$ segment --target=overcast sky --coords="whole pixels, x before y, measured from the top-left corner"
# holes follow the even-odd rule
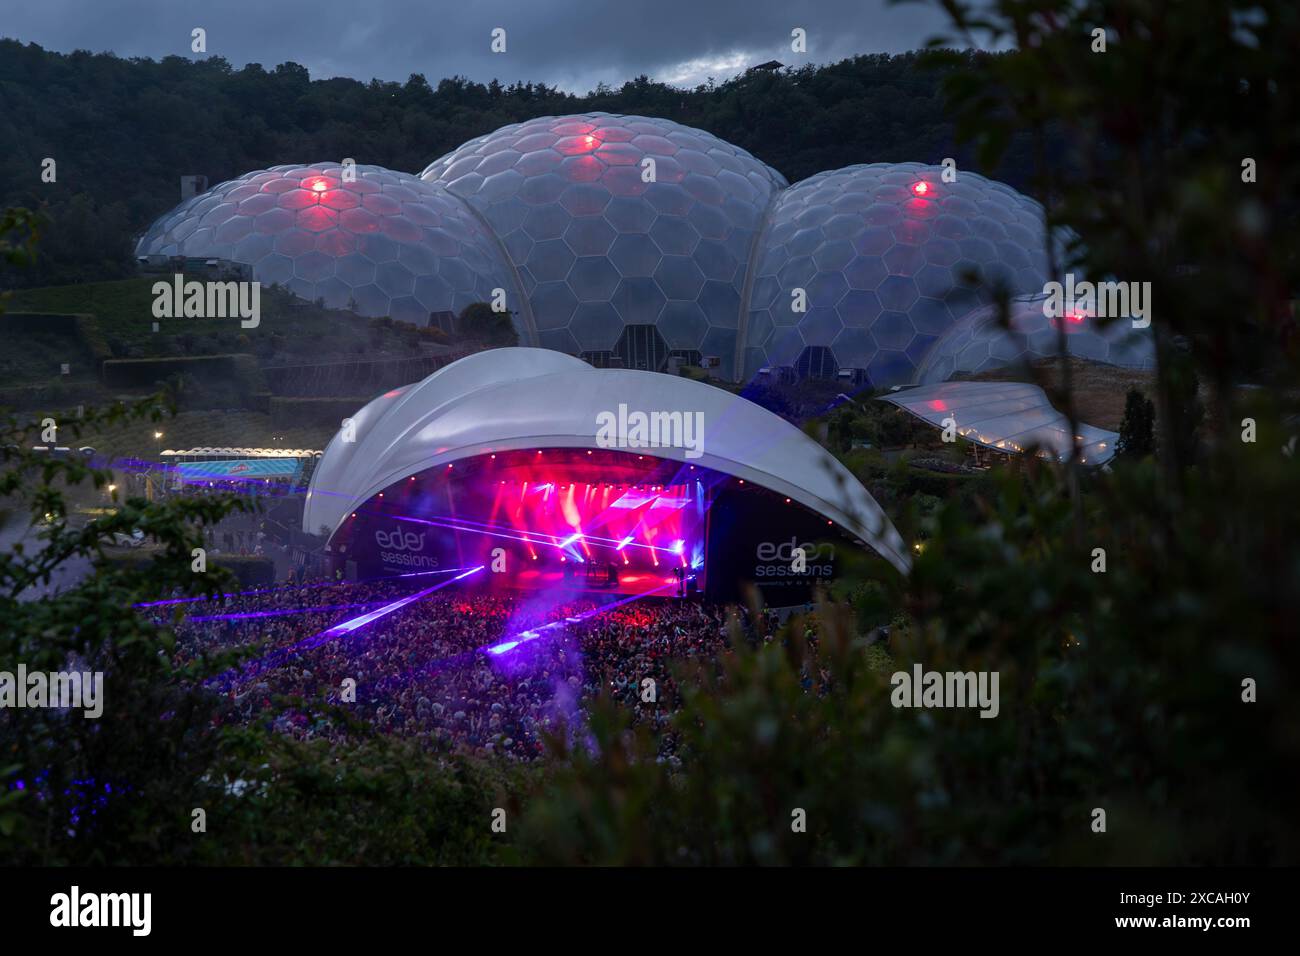
[[[404,81],[412,72],[422,73],[433,83],[457,73],[485,83],[489,79],[538,81],[583,93],[603,81],[615,86],[643,72],[660,81],[691,87],[711,76],[723,80],[754,64],[776,59],[787,65],[831,62],[854,54],[916,50],[945,23],[933,4],[892,5],[886,0],[545,0],[109,0],[0,0],[0,34],[62,52],[82,49],[158,59],[169,54],[191,56],[191,30],[206,29],[208,55],[221,55],[237,67],[253,61],[268,67],[291,59],[308,67],[314,78],[337,76]],[[796,26],[807,31],[807,54],[791,52],[791,32]],[[490,52],[491,30],[506,29],[506,53]]]

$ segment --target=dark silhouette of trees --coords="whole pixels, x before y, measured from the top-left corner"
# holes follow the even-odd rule
[[[1120,428],[1120,436],[1117,443],[1117,454],[1125,458],[1140,459],[1151,455],[1155,449],[1155,411],[1153,402],[1136,389],[1130,389],[1126,396],[1125,408]]]
[[[214,184],[248,171],[284,163],[350,159],[418,174],[428,163],[477,135],[537,116],[596,110],[657,115],[704,129],[745,148],[794,182],[823,170],[863,162],[912,160],[933,163],[954,156],[962,168],[976,168],[971,152],[957,146],[939,94],[943,73],[922,70],[915,54],[861,56],[825,66],[752,71],[732,80],[682,90],[640,75],[614,90],[603,86],[581,97],[541,83],[479,83],[459,75],[436,80],[414,73],[404,83],[340,78],[312,80],[304,66],[289,61],[269,69],[255,62],[238,69],[219,56],[196,61],[181,57],[127,59],[79,51],[67,55],[11,40],[0,40],[0,143],[0,206],[41,207],[51,221],[51,239],[35,268],[5,277],[11,284],[40,285],[129,275],[134,237],[179,201],[179,176],[198,173]],[[1030,152],[1014,141],[1003,162],[985,171],[1018,187],[1025,186]],[[41,161],[48,156],[59,162],[57,183],[41,182]]]

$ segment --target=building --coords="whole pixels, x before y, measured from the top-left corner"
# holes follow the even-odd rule
[[[825,172],[795,184],[744,150],[703,131],[658,118],[593,113],[528,120],[476,138],[434,161],[418,176],[366,166],[310,165],[251,172],[186,201],[153,224],[137,246],[137,257],[199,257],[247,262],[260,282],[285,285],[300,297],[425,326],[433,314],[459,313],[472,302],[491,302],[510,312],[521,344],[561,351],[602,367],[663,371],[670,363],[699,365],[728,381],[749,381],[765,368],[792,367],[799,378],[852,379],[874,388],[913,383],[931,348],[967,315],[991,302],[984,284],[1002,283],[1016,296],[1042,292],[1047,264],[1044,216],[1038,203],[978,174],[915,163],[861,165]]]
[[[187,201],[154,223],[137,245],[136,255],[147,263],[175,257],[196,260],[232,260],[249,265],[257,281],[284,286],[302,298],[369,317],[387,316],[424,327],[433,313],[459,313],[473,302],[491,302],[494,290],[514,288],[511,269],[497,242],[468,206],[444,188],[409,175],[362,164],[350,168],[346,177],[340,164],[290,165],[248,173]],[[515,322],[522,341],[532,340],[531,331]]]
[[[619,355],[626,369],[664,370],[670,353],[681,349],[719,357],[722,377],[734,378],[738,331],[750,255],[768,208],[787,183],[782,175],[745,151],[703,131],[658,118],[593,113],[531,120],[476,138],[430,164],[420,177],[442,185],[473,207],[494,230],[519,279],[519,291],[538,333],[534,344],[575,355],[608,352]]]

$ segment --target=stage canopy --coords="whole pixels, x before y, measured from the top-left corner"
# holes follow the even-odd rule
[[[1041,453],[1065,461],[1071,454],[1070,428],[1066,416],[1053,408],[1041,388],[1031,384],[1019,383],[956,381],[902,390],[880,397],[940,429],[950,417],[955,423],[957,433],[968,440],[1005,453],[1022,453],[1037,445]],[[1082,462],[1092,465],[1103,464],[1114,456],[1118,433],[1079,423],[1077,435]]]
[[[648,447],[624,443],[615,450],[712,469],[784,495],[832,521],[904,572],[911,566],[901,537],[864,486],[819,444],[785,420],[733,393],[687,378],[636,370],[595,368],[574,357],[543,349],[509,348],[476,353],[443,368],[418,383],[392,390],[369,403],[331,440],[313,476],[304,509],[303,528],[310,533],[333,532],[357,508],[391,484],[427,470],[482,455],[526,449],[591,449],[611,447],[601,421],[635,414],[679,413],[701,423],[698,440],[688,446]]]

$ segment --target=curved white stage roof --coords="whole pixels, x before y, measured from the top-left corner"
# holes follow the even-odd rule
[[[418,383],[385,393],[353,415],[354,441],[345,443],[342,430],[331,440],[314,473],[304,509],[303,529],[332,534],[354,509],[391,484],[427,469],[484,454],[535,448],[602,448],[597,438],[601,413],[618,414],[620,403],[630,412],[702,413],[702,439],[691,456],[684,447],[629,447],[624,450],[667,460],[689,462],[743,479],[792,499],[826,517],[877,551],[903,573],[911,566],[903,540],[879,506],[857,479],[809,436],[776,415],[730,392],[682,377],[627,369],[597,369],[574,357],[544,349],[512,348],[479,352],[444,367]]]

